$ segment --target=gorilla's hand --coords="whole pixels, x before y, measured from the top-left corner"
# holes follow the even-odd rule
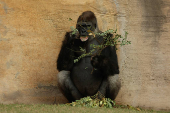
[[[105,65],[106,63],[107,65],[107,60],[105,56],[99,55],[97,55],[91,58],[91,63],[94,68],[98,68],[99,69],[104,67]]]
[[[79,31],[71,31],[70,33],[70,37],[72,37],[74,39],[79,37]]]
[[[100,56],[93,56],[95,57],[91,57],[91,63],[94,68],[98,68],[99,64],[99,58],[98,57]]]
[[[64,39],[63,44],[67,46],[72,45],[74,41],[79,35],[79,33],[72,34],[74,33],[72,32],[66,32],[65,37],[65,41]]]
[[[94,68],[99,69],[105,73],[105,76],[117,74],[119,74],[119,69],[117,65],[114,65],[117,63],[113,63],[115,62],[108,57],[101,55],[97,55],[91,58],[91,63]]]

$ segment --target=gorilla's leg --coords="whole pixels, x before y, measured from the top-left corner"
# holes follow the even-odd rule
[[[117,74],[113,75],[115,76],[110,76],[108,77],[109,87],[107,91],[108,91],[107,94],[109,94],[105,96],[107,96],[113,100],[115,99],[118,94],[119,91],[121,87],[121,83],[119,77],[119,75]]]
[[[74,85],[72,81],[71,80],[70,75],[70,71],[63,71],[65,70],[61,71],[58,73],[58,84],[60,89],[64,95],[68,100],[70,102],[77,100],[80,100],[78,99],[82,98],[82,96]]]
[[[115,76],[109,76],[105,79],[103,81],[99,89],[99,92],[107,98],[111,98],[113,101],[115,99],[120,89],[121,85],[121,83],[119,79],[119,75],[117,74],[113,75]]]
[[[109,88],[109,84],[107,78],[103,78],[105,79],[103,80],[101,85],[100,86],[99,91],[98,89],[99,93],[99,97],[97,98],[102,99],[104,97],[106,97],[106,93],[108,88]]]

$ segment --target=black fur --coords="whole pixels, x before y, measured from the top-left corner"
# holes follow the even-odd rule
[[[95,94],[99,91],[101,93],[106,97],[113,99],[116,97],[120,88],[120,82],[118,77],[119,71],[118,63],[117,58],[115,47],[110,46],[106,48],[102,51],[100,55],[96,55],[98,52],[97,48],[91,56],[86,56],[81,59],[76,63],[74,63],[74,59],[85,53],[81,51],[80,52],[80,47],[86,50],[87,54],[92,49],[91,44],[99,45],[104,42],[103,41],[103,37],[99,36],[95,36],[95,38],[92,36],[87,36],[89,37],[87,41],[82,42],[80,39],[81,34],[79,30],[79,34],[72,35],[71,32],[67,32],[60,51],[57,61],[57,69],[59,70],[58,79],[58,84],[61,90],[68,100],[71,102],[77,99],[79,99],[86,96],[90,96]],[[89,11],[87,11],[82,13],[78,19],[77,23],[84,22],[91,22],[93,32],[99,32],[97,24],[97,20],[93,12]],[[76,25],[76,29],[81,29],[79,25]]]

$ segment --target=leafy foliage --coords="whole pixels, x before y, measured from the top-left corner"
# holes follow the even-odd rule
[[[112,108],[113,108],[114,105],[115,107],[115,102],[109,98],[104,98],[104,95],[103,98],[99,99],[98,97],[102,95],[98,92],[96,95],[92,96],[88,96],[80,99],[81,100],[76,100],[75,102],[69,103],[66,105],[72,106],[76,106],[89,107],[96,108],[97,107]]]
[[[72,32],[71,35],[77,34],[78,30],[72,26],[70,28]]]
[[[116,30],[110,29],[106,31],[101,33],[95,33],[89,30],[86,32],[90,33],[88,34],[91,35],[98,41],[96,37],[97,36],[102,36],[104,40],[102,40],[104,41],[99,44],[101,45],[97,45],[91,44],[92,49],[93,48],[90,52],[86,53],[86,52],[80,56],[76,59],[75,58],[74,63],[78,62],[80,59],[86,56],[92,55],[93,51],[97,50],[98,52],[94,55],[92,56],[99,55],[100,55],[103,49],[109,46],[115,46],[116,48],[116,45],[120,45],[121,46],[131,44],[131,41],[128,41],[127,38],[128,33],[126,31],[125,33],[125,37],[123,37],[117,33],[117,28]],[[72,26],[71,29],[72,31],[72,35],[74,35],[78,33],[78,30],[76,29]],[[84,51],[84,49],[82,48],[80,48],[80,51]]]

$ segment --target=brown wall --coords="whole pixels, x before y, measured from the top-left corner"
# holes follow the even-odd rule
[[[70,26],[74,26],[78,17],[83,11],[90,10],[96,14],[99,24],[99,28],[103,31],[112,28],[117,28],[120,34],[124,35],[124,31],[129,31],[128,39],[132,41],[131,45],[120,47],[118,52],[120,71],[121,71],[120,75],[122,86],[121,90],[116,100],[119,103],[148,108],[159,109],[170,109],[170,49],[170,33],[169,35],[170,27],[170,0],[87,0],[82,1],[78,0],[25,0],[0,0],[0,78],[0,103],[10,104],[11,103],[44,103],[48,104],[55,103],[62,103],[67,102],[60,92],[57,87],[57,76],[56,61],[63,37],[65,32],[70,30]],[[72,21],[68,20],[72,17]]]

